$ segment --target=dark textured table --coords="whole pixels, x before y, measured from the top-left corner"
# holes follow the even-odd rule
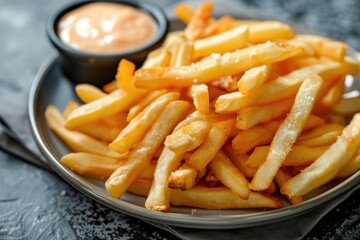
[[[117,238],[126,239],[177,239],[177,238],[142,221],[129,217],[98,204],[78,192],[57,176],[39,169],[5,153],[0,152],[0,239],[113,239]],[[13,123],[20,127],[16,130],[26,142],[31,142],[26,113],[26,95],[32,80],[38,68],[45,58],[52,52],[52,48],[48,42],[45,33],[45,24],[49,14],[68,1],[40,0],[27,1],[21,0],[0,0],[0,113]],[[270,0],[266,1],[254,0],[245,0],[240,3],[261,11],[266,16],[272,16],[287,21],[297,21],[311,28],[335,38],[345,41],[355,48],[360,49],[360,1],[354,0],[311,1],[307,0],[300,1]],[[360,239],[360,191],[357,191],[348,199],[325,216],[304,239]],[[171,5],[175,1],[158,1],[164,7]],[[30,144],[31,148],[36,152],[36,145]]]

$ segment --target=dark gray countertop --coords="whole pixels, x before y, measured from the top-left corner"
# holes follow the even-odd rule
[[[0,152],[0,239],[113,239],[117,238],[126,239],[178,239],[170,234],[141,221],[113,211],[106,207],[100,205],[81,194],[57,176],[46,172],[23,162],[5,153]],[[41,0],[26,1],[22,0],[0,0],[0,113],[5,115],[9,121],[16,122],[19,127],[17,130],[23,138],[31,142],[31,137],[28,130],[26,111],[26,98],[27,92],[38,68],[44,60],[53,50],[48,42],[45,32],[45,24],[50,13],[65,3],[71,1]],[[241,3],[257,9],[263,12],[265,16],[273,16],[288,21],[298,21],[311,28],[335,38],[345,41],[355,48],[360,49],[360,1],[354,0],[313,1],[307,0],[300,1],[270,0],[265,1],[255,0],[245,0]],[[331,212],[307,235],[306,239],[360,239],[360,191],[357,191],[347,200]],[[157,1],[167,7],[175,1]],[[35,143],[31,148],[36,149]]]

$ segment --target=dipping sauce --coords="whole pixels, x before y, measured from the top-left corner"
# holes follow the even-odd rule
[[[107,2],[98,2],[84,5],[71,11],[63,16],[59,22],[57,32],[61,40],[68,45],[75,49],[90,53],[105,54],[124,52],[138,48],[143,46],[150,42],[156,35],[158,28],[152,17],[141,11],[133,7],[117,3]]]

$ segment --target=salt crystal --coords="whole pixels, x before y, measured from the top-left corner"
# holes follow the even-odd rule
[[[212,58],[216,60],[219,59],[221,55],[218,53],[212,53],[211,55],[211,59]]]

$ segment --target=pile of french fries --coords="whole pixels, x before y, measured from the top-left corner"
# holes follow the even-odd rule
[[[116,199],[128,192],[146,197],[145,208],[157,211],[169,211],[171,205],[215,209],[259,208],[280,208],[284,205],[276,198],[283,194],[292,205],[304,202],[304,195],[336,178],[347,178],[360,168],[360,113],[360,97],[343,100],[344,82],[348,75],[356,76],[359,72],[359,63],[347,55],[347,47],[345,43],[314,35],[297,35],[291,27],[283,23],[274,21],[244,21],[225,16],[218,19],[212,18],[213,3],[203,3],[195,10],[183,3],[175,7],[175,14],[188,25],[183,31],[170,33],[163,46],[149,54],[142,67],[136,70],[134,64],[124,59],[120,63],[115,80],[100,89],[87,84],[76,85],[76,92],[83,104],[70,101],[62,114],[55,106],[48,106],[45,114],[48,125],[69,147],[73,152],[62,157],[61,162],[77,174],[106,178],[105,188]]]

